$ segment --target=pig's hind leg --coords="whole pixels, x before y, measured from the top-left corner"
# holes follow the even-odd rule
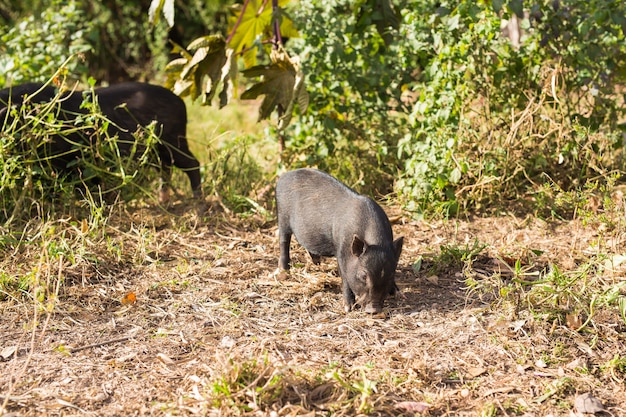
[[[189,149],[186,139],[182,136],[166,136],[164,135],[158,149],[161,163],[161,178],[162,188],[167,188],[168,192],[171,185],[171,176],[172,166],[179,168],[188,176],[194,198],[202,198],[200,169],[200,165]]]
[[[179,145],[172,150],[172,159],[173,165],[182,170],[183,170],[188,177],[193,194],[195,198],[202,198],[200,167],[199,162],[191,152],[188,146],[186,139],[184,137],[179,136],[177,143]]]
[[[313,264],[318,265],[321,263],[321,256],[319,255],[314,254],[308,251],[307,251],[312,260]]]
[[[292,234],[290,230],[285,230],[279,226],[279,247],[280,251],[279,262],[279,268],[283,270],[289,270],[290,254],[290,243]]]

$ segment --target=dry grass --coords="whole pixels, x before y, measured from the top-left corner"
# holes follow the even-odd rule
[[[6,250],[1,269],[13,277],[34,270],[39,286],[20,298],[10,297],[1,302],[0,398],[5,416],[64,415],[337,415],[524,416],[570,415],[576,396],[589,392],[603,403],[609,416],[626,414],[624,387],[625,324],[608,309],[594,316],[592,325],[578,333],[557,320],[550,320],[506,301],[494,302],[464,288],[469,267],[477,280],[507,275],[501,258],[523,259],[539,268],[553,261],[565,269],[575,269],[598,239],[598,229],[575,222],[554,224],[510,217],[431,223],[407,221],[398,215],[394,234],[406,236],[397,278],[403,296],[386,300],[385,317],[372,317],[359,312],[343,314],[335,259],[327,259],[319,266],[312,265],[303,250],[294,244],[294,260],[298,265],[287,278],[274,274],[278,259],[275,223],[253,218],[245,220],[225,214],[216,206],[200,214],[181,201],[167,213],[151,208],[122,208],[108,220],[105,234],[91,233],[58,224],[54,234],[65,230],[64,241],[81,242],[84,252],[55,257],[48,245],[26,245],[15,251]],[[441,263],[441,245],[461,248],[476,241],[489,245],[472,263]],[[623,239],[616,239],[615,254],[624,250]],[[421,256],[423,260],[419,272],[412,267]],[[48,242],[56,241],[50,232]]]

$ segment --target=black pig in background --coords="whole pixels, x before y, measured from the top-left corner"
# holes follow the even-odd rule
[[[336,256],[342,281],[342,289],[345,309],[348,313],[356,303],[369,313],[381,313],[385,296],[395,294],[397,288],[394,277],[403,244],[403,236],[393,241],[392,228],[387,216],[381,207],[370,198],[357,193],[333,177],[319,170],[304,168],[285,173],[277,180],[276,191],[280,252],[279,267],[288,271],[290,259],[289,250],[292,233],[317,264],[321,256]]]
[[[161,140],[157,148],[161,166],[161,187],[160,200],[164,203],[168,198],[172,165],[184,170],[188,177],[195,197],[201,197],[201,180],[198,160],[193,155],[189,149],[186,137],[187,114],[184,101],[168,89],[160,86],[143,83],[129,82],[95,89],[93,93],[104,116],[111,121],[108,126],[109,137],[118,136],[118,148],[122,154],[128,154],[134,141],[133,135],[138,126],[145,127],[155,120],[158,125],[156,131]],[[0,90],[0,128],[10,119],[10,106],[21,106],[27,95],[30,103],[47,103],[58,97],[59,108],[57,112],[57,118],[73,124],[78,115],[88,114],[89,110],[81,106],[84,100],[93,101],[92,91],[69,91],[58,95],[54,87],[40,83],[28,83]],[[77,143],[85,143],[90,140],[84,132],[63,136],[53,137],[47,151],[53,165],[57,169],[65,171],[71,162],[80,156],[72,142]]]

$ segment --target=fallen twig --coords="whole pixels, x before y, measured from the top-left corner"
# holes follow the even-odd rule
[[[121,338],[113,339],[106,341],[89,345],[68,349],[70,353],[74,353],[79,351],[93,348],[103,346],[108,344],[112,344],[121,342],[129,340],[132,336],[127,336]]]

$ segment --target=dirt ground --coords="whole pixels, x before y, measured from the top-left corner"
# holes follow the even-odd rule
[[[343,313],[336,259],[325,258],[321,265],[313,265],[304,250],[292,241],[294,267],[289,277],[276,275],[278,252],[276,222],[237,218],[216,209],[200,218],[181,202],[168,214],[157,209],[136,209],[109,221],[107,240],[110,248],[89,247],[96,259],[55,266],[54,272],[65,279],[51,316],[40,310],[35,314],[32,303],[13,299],[1,303],[0,351],[0,399],[4,404],[4,416],[73,415],[124,416],[161,415],[286,415],[579,416],[575,402],[588,393],[602,404],[597,415],[626,416],[626,393],[622,373],[608,371],[605,365],[617,355],[626,355],[625,325],[614,316],[594,319],[594,332],[576,332],[569,327],[475,291],[467,291],[462,261],[433,270],[440,258],[441,246],[470,247],[477,241],[488,245],[470,265],[477,280],[497,274],[507,274],[506,259],[523,259],[538,270],[556,262],[562,269],[575,268],[592,246],[598,230],[575,223],[555,223],[509,217],[429,222],[408,220],[396,210],[386,208],[394,222],[394,235],[406,238],[396,278],[402,294],[386,300],[384,315],[373,317],[358,311]],[[114,259],[111,247],[118,247],[122,258]]]

